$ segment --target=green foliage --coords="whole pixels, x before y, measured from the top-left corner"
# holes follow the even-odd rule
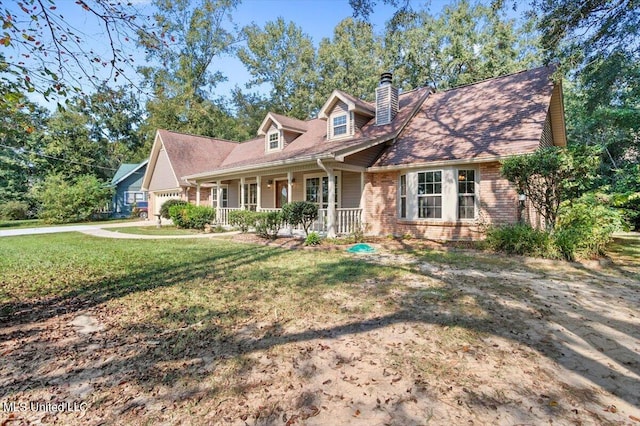
[[[255,227],[256,222],[258,218],[258,213],[253,211],[247,210],[233,210],[229,212],[229,222],[233,227],[238,227],[241,232],[244,233],[248,232],[249,228]]]
[[[94,214],[108,204],[111,198],[113,190],[93,175],[81,175],[72,181],[59,174],[48,176],[42,184],[33,188],[33,196],[41,203],[39,217],[49,223],[60,223],[85,221],[91,219]]]
[[[255,213],[256,217],[255,230],[256,228],[256,234],[262,238],[273,239],[277,238],[277,234],[283,223],[282,214],[279,210],[274,212],[261,212]]]
[[[511,225],[494,226],[487,229],[485,244],[492,250],[504,252],[510,254],[552,258],[557,257],[556,250],[550,233],[546,231],[534,229],[529,224],[509,224]]]
[[[165,201],[160,208],[159,212],[162,218],[169,219],[171,218],[169,209],[173,206],[178,205],[185,205],[189,204],[186,201],[177,199],[170,199],[166,201]]]
[[[321,238],[318,233],[314,231],[307,235],[305,239],[305,243],[304,244],[308,246],[313,246],[321,244]]]
[[[215,219],[215,209],[204,206],[197,206],[187,203],[182,205],[178,204],[178,205],[175,204],[169,207],[169,215],[175,225],[180,228],[202,230]]]
[[[603,255],[607,244],[611,242],[613,233],[622,229],[622,219],[621,212],[609,207],[601,200],[597,199],[594,194],[589,193],[576,200],[565,202],[561,205],[554,235],[555,243],[564,258],[571,260],[578,258],[588,258]]]
[[[380,37],[375,35],[371,24],[350,18],[346,18],[335,26],[332,39],[324,38],[320,41],[318,49],[318,73],[321,78],[318,82],[317,107],[321,106],[334,89],[339,89],[357,97],[370,101],[375,100],[375,89],[378,85],[380,72],[384,71],[382,62],[383,46]]]
[[[3,204],[0,204],[0,219],[7,220],[23,220],[28,218],[29,214],[29,206],[27,203],[18,201],[9,201]]]
[[[531,154],[509,158],[502,163],[501,174],[516,186],[520,192],[525,194],[535,210],[546,219],[548,229],[553,229],[561,202],[579,195],[589,188],[595,176],[599,160],[596,149],[582,146],[568,149],[557,147],[551,147],[540,149]]]
[[[155,37],[142,37],[140,41],[146,50],[149,62],[159,65],[139,67],[139,71],[144,76],[144,84],[154,93],[146,105],[148,116],[142,130],[151,139],[158,127],[186,133],[229,139],[238,139],[249,135],[248,131],[238,127],[223,99],[212,96],[211,90],[226,78],[221,73],[213,70],[211,65],[216,59],[232,52],[234,43],[239,40],[230,15],[240,0],[176,0],[172,1],[154,0],[157,12],[153,17],[161,33],[162,40]]]
[[[318,217],[318,209],[316,205],[312,203],[304,201],[297,201],[290,203],[285,203],[282,208],[282,213],[283,221],[294,227],[302,225],[305,235],[309,235],[309,229]]]
[[[498,10],[481,4],[473,4],[464,0],[445,6],[439,16],[435,16],[425,9],[400,11],[387,23],[385,35],[384,64],[386,69],[393,70],[396,84],[406,90],[428,85],[441,90],[529,68],[539,64],[539,52],[536,39],[530,36],[530,29],[526,26],[518,27],[514,21],[504,18]]]
[[[292,22],[287,23],[281,18],[265,23],[264,30],[254,24],[244,28],[243,32],[247,40],[247,47],[239,49],[238,56],[252,76],[252,80],[247,84],[248,89],[268,82],[271,86],[270,101],[272,111],[301,119],[305,119],[311,116],[313,105],[310,101],[318,78],[315,68],[315,51],[311,38]]]

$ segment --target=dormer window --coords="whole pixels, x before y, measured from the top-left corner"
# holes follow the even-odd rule
[[[336,137],[347,134],[347,114],[343,114],[338,116],[333,117],[333,136]]]
[[[270,150],[274,150],[279,149],[280,145],[280,132],[278,131],[273,131],[268,134],[268,149]]]

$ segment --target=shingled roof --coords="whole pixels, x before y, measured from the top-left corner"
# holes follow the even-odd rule
[[[174,132],[160,129],[157,133],[161,140],[168,156],[176,176],[180,181],[181,186],[188,184],[184,177],[185,176],[211,170],[220,166],[224,160],[239,143],[218,139]]]
[[[207,172],[191,174],[188,178],[200,178],[226,172],[233,169],[256,169],[289,162],[315,161],[316,158],[331,158],[340,153],[367,143],[382,143],[394,138],[408,121],[415,112],[429,92],[428,87],[415,90],[403,93],[399,97],[399,111],[394,120],[386,125],[375,125],[375,121],[371,120],[360,129],[356,130],[355,135],[351,138],[330,141],[326,139],[327,124],[325,120],[319,119],[314,119],[306,121],[307,130],[284,148],[283,150],[274,152],[265,152],[264,145],[264,136],[238,144],[234,148],[219,166],[210,165]]]
[[[433,94],[424,103],[393,145],[386,149],[371,169],[445,161],[493,158],[533,152],[539,147],[554,86],[551,77],[554,69],[550,67],[541,67]]]

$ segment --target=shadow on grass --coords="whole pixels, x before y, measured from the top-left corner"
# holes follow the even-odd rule
[[[242,375],[253,366],[245,355],[284,345],[365,333],[396,324],[414,322],[450,327],[462,327],[471,331],[495,335],[526,345],[625,400],[633,406],[639,406],[640,399],[629,390],[640,388],[640,382],[636,377],[624,375],[615,367],[575,349],[574,345],[553,336],[557,328],[564,327],[582,339],[588,340],[589,336],[600,335],[600,329],[594,325],[605,325],[617,333],[626,335],[626,330],[633,330],[633,323],[620,320],[615,321],[598,311],[586,308],[588,319],[577,322],[570,301],[574,294],[558,282],[558,288],[548,290],[559,302],[544,309],[542,304],[535,313],[516,304],[496,306],[495,299],[528,297],[536,304],[536,294],[513,294],[513,286],[500,286],[500,280],[507,279],[509,271],[502,277],[446,275],[423,270],[421,274],[442,283],[441,293],[447,295],[447,304],[460,302],[461,298],[472,296],[486,314],[482,317],[452,313],[450,309],[416,291],[403,297],[394,313],[327,327],[320,326],[289,334],[276,320],[259,338],[249,337],[241,331],[232,332],[216,323],[217,318],[228,323],[251,320],[253,310],[209,310],[203,308],[178,314],[187,326],[161,333],[158,343],[148,344],[139,341],[137,353],[130,357],[113,359],[94,369],[77,369],[44,378],[20,374],[4,385],[4,397],[25,388],[34,389],[62,380],[70,383],[79,382],[85,377],[109,375],[115,384],[122,378],[135,381],[143,387],[174,383],[185,380],[200,381],[208,375],[199,365],[189,365],[186,361],[196,358],[211,359],[213,364],[230,359],[239,359],[235,374]],[[205,255],[176,266],[149,269],[129,274],[120,279],[87,284],[80,283],[75,291],[41,302],[3,306],[1,311],[11,312],[9,321],[13,324],[22,324],[80,310],[134,293],[177,284],[189,280],[219,276],[231,269],[257,261],[276,261],[285,250],[246,245],[234,246],[221,250],[212,250]],[[247,278],[258,280],[280,273],[283,284],[295,289],[312,288],[318,284],[336,286],[347,283],[359,283],[377,276],[380,267],[361,260],[324,252],[323,256],[335,256],[335,260],[319,264],[308,270],[282,271],[276,267],[251,272]],[[608,355],[637,375],[640,371],[637,354],[620,345],[615,354]],[[498,403],[493,397],[469,391],[466,403],[472,406],[484,407]],[[413,265],[384,266],[399,273],[417,273]],[[160,331],[139,323],[136,331],[150,338]],[[519,265],[520,270],[545,280],[544,274],[534,267]],[[598,399],[595,392],[584,390],[583,398],[593,402]],[[532,321],[541,326],[542,332],[536,334],[527,328]],[[125,344],[124,337],[111,335],[114,345]],[[473,287],[484,293],[482,297],[467,291],[467,287]],[[55,351],[44,343],[38,350],[44,353]],[[594,287],[591,291],[606,295],[607,289]],[[159,363],[174,363],[175,367],[158,368]],[[621,382],[627,393],[616,394]],[[604,274],[595,272],[593,278],[602,279]],[[256,302],[268,295],[254,295]],[[197,327],[190,327],[197,319],[202,323]],[[628,337],[639,339],[639,334],[633,332]],[[518,389],[523,395],[532,392],[526,389]],[[176,312],[167,312],[162,315],[175,316]],[[528,417],[523,406],[522,418]],[[376,295],[385,298],[384,292]]]

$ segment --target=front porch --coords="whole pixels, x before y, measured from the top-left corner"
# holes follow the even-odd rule
[[[339,208],[335,210],[335,235],[347,235],[361,229],[362,225],[362,209],[358,208]],[[318,209],[318,217],[309,230],[324,234],[328,234],[329,227],[328,218],[328,209]],[[216,210],[216,223],[222,226],[230,226],[229,219],[229,213],[232,211],[243,210],[240,208],[221,208]],[[283,232],[296,231],[303,231],[302,227],[291,227],[285,223],[282,229]],[[268,211],[281,211],[281,208],[261,208],[256,211],[270,212]]]
[[[311,229],[330,237],[352,233],[362,228],[365,175],[364,168],[354,166],[344,165],[340,168],[319,163],[285,170],[263,172],[252,176],[244,175],[229,176],[193,182],[197,185],[187,199],[197,205],[207,205],[216,209],[216,222],[223,226],[229,226],[229,212],[236,210],[271,211],[280,211],[284,204],[296,201],[308,201],[318,206],[318,217]],[[286,225],[283,230],[297,231]]]

